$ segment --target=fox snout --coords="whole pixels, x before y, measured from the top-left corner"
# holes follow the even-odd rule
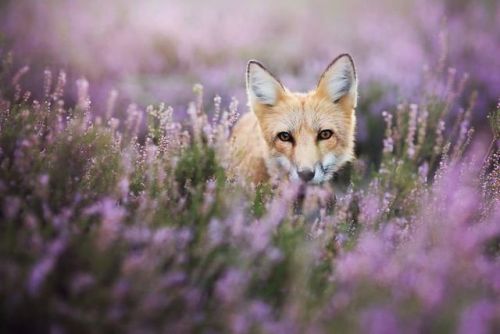
[[[298,142],[295,148],[294,157],[294,163],[299,177],[303,182],[308,182],[314,179],[316,173],[315,172],[320,159],[318,150],[314,142],[314,139],[311,139],[311,142]]]
[[[315,175],[315,171],[310,169],[303,169],[305,170],[300,170],[298,171],[298,175],[302,181],[307,182],[311,181],[314,177]]]
[[[300,180],[307,183],[320,183],[324,181],[326,176],[325,173],[327,168],[323,164],[321,160],[319,160],[314,163],[305,165],[297,164],[291,168],[290,173],[291,178],[294,179]]]

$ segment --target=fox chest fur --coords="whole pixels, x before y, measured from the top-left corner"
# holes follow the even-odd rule
[[[266,182],[271,178],[286,178],[317,184],[328,181],[338,169],[353,158],[356,117],[354,109],[357,101],[357,76],[352,58],[345,54],[336,58],[327,68],[320,78],[316,88],[307,93],[290,92],[281,82],[258,62],[250,61],[247,68],[247,92],[250,111],[241,118],[234,127],[231,139],[231,164],[230,171],[233,177],[246,179],[254,183]]]

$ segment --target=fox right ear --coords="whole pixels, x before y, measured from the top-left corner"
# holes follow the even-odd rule
[[[273,106],[276,104],[284,90],[284,88],[280,81],[273,76],[262,64],[254,60],[249,60],[247,67],[247,72],[246,81],[248,98],[251,104],[260,104],[268,106]]]
[[[318,91],[330,100],[335,103],[343,101],[348,101],[351,107],[355,109],[357,102],[357,91],[358,81],[353,59],[349,54],[341,54],[330,64],[320,78],[317,88]]]

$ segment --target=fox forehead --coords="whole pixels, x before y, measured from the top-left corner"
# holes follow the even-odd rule
[[[329,129],[334,131],[339,138],[347,137],[352,126],[354,110],[344,110],[341,105],[333,104],[326,98],[313,91],[308,93],[294,93],[288,92],[280,99],[276,105],[271,108],[264,105],[259,106],[254,110],[259,120],[264,135],[268,141],[272,141],[277,133],[284,131],[301,135],[310,134],[315,136],[318,132],[325,129]]]

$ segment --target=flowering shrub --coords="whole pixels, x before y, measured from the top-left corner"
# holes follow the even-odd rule
[[[348,52],[354,56],[360,80],[360,96],[357,120],[356,154],[371,167],[380,165],[384,130],[381,112],[399,104],[421,104],[426,102],[419,99],[422,90],[432,90],[438,95],[447,90],[458,91],[456,102],[446,113],[455,117],[461,106],[471,109],[469,124],[481,133],[487,131],[486,116],[496,105],[500,88],[499,76],[491,72],[500,67],[500,46],[498,33],[500,29],[500,2],[491,0],[464,1],[460,0],[367,1],[295,0],[253,1],[244,4],[228,0],[206,1],[190,1],[74,0],[70,1],[0,0],[0,49],[14,51],[13,62],[20,67],[28,64],[31,69],[22,75],[23,85],[40,101],[44,94],[42,73],[48,68],[55,74],[61,67],[67,74],[67,81],[73,83],[83,75],[92,83],[87,89],[92,97],[92,111],[105,119],[109,100],[115,100],[116,110],[114,117],[123,122],[128,116],[127,105],[132,101],[141,107],[163,101],[174,108],[173,120],[188,122],[189,116],[185,107],[192,98],[191,87],[198,82],[203,83],[206,96],[212,97],[219,93],[224,102],[235,96],[241,103],[247,98],[242,88],[245,64],[251,58],[259,59],[281,78],[293,91],[312,89],[328,63],[338,54]],[[464,92],[459,92],[458,81],[453,87],[425,82],[421,77],[440,73],[446,75],[450,66],[450,77],[457,81],[467,78]],[[63,98],[69,105],[77,101],[76,89],[67,89]],[[475,90],[474,108],[468,108],[468,99]],[[144,118],[140,125],[141,137],[145,136]],[[108,93],[115,90],[110,99]]]
[[[339,53],[348,52],[353,54],[359,69],[362,100],[384,105],[394,104],[416,89],[422,66],[427,65],[434,70],[433,61],[441,56],[448,66],[455,66],[459,74],[467,71],[480,92],[479,99],[485,111],[496,104],[500,84],[498,76],[491,75],[491,69],[500,67],[498,35],[500,28],[499,3],[491,0],[466,1],[460,0],[412,1],[381,0],[374,2],[352,0],[348,2],[319,0],[313,3],[305,0],[288,1],[280,0],[269,5],[268,1],[255,0],[243,6],[239,2],[220,0],[215,2],[185,1],[107,1],[85,0],[63,1],[11,0],[0,3],[0,40],[6,40],[19,56],[20,62],[29,62],[32,67],[43,69],[47,66],[67,68],[70,79],[83,73],[91,80],[94,104],[103,102],[110,87],[118,88],[121,95],[143,104],[165,101],[176,108],[176,117],[181,117],[184,106],[191,97],[188,87],[202,81],[209,95],[222,94],[225,99],[235,95],[240,101],[245,97],[239,86],[246,60],[256,57],[276,71],[292,90],[302,90],[311,88],[328,63]],[[377,114],[380,110],[375,107],[367,110]],[[482,110],[478,110],[481,121],[485,116]],[[29,88],[35,91],[37,79]]]
[[[228,136],[241,110],[234,98],[227,107],[219,96],[210,104],[204,103],[202,86],[195,86],[195,100],[188,108],[189,119],[179,123],[173,119],[174,110],[162,104],[149,106],[144,113],[137,105],[129,105],[124,118],[115,118],[116,92],[111,92],[106,109],[97,113],[90,100],[87,80],[78,80],[75,103],[65,100],[66,73],[45,71],[42,98],[36,100],[20,85],[27,69],[15,72],[3,61],[0,108],[0,301],[0,326],[4,332],[192,332],[279,333],[364,332],[371,333],[434,332],[486,333],[500,330],[500,219],[499,108],[490,116],[493,138],[489,147],[474,139],[470,121],[473,100],[462,109],[463,83],[451,70],[445,80],[430,74],[416,105],[403,103],[384,112],[385,134],[377,168],[357,160],[351,169],[351,179],[346,185],[332,184],[305,189],[297,184],[265,184],[256,186],[226,178]],[[141,131],[143,121],[147,124],[146,134]]]

